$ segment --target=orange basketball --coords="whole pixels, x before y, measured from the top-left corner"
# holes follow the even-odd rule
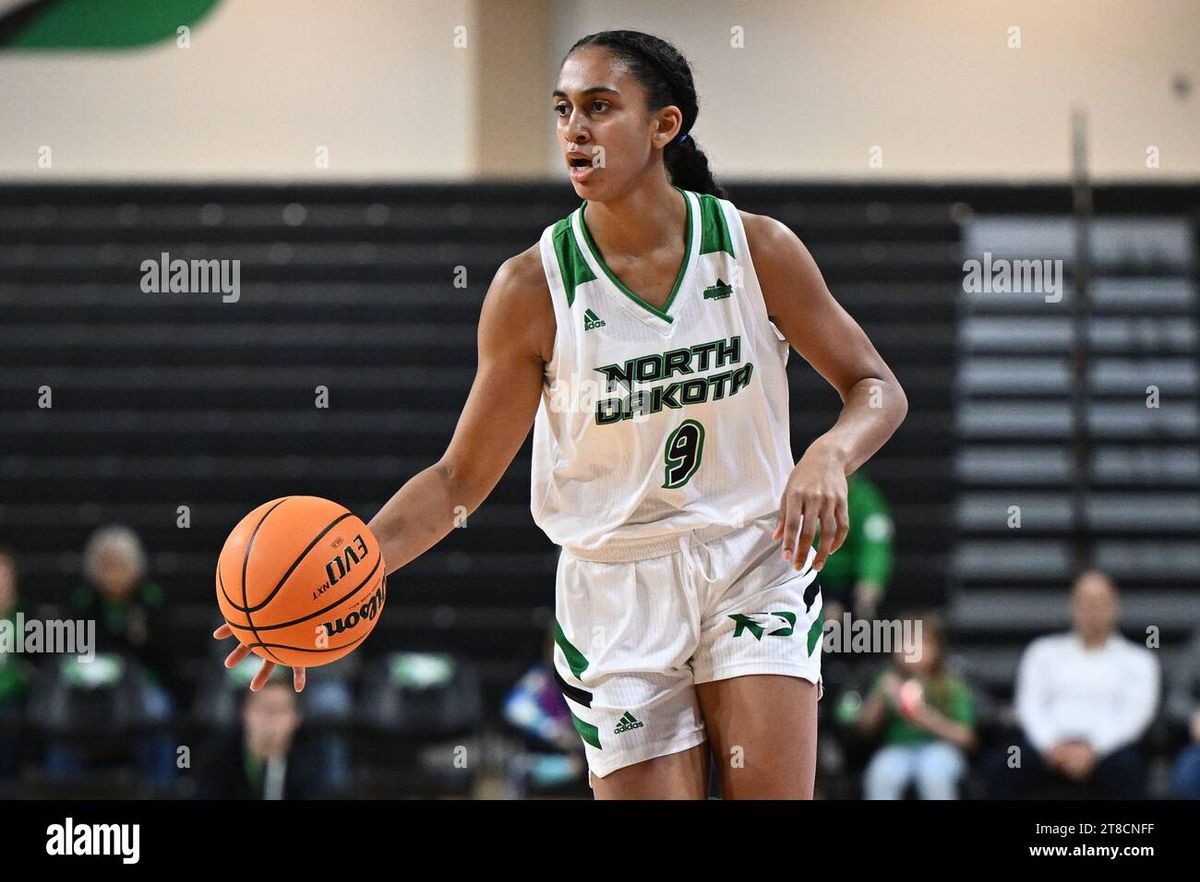
[[[220,554],[216,576],[216,592],[220,611],[238,639],[260,657],[288,666],[314,667],[335,661],[356,649],[373,629],[384,606],[386,595],[385,567],[378,542],[364,521],[337,503],[319,497],[291,496],[266,502],[246,515],[231,532]]]

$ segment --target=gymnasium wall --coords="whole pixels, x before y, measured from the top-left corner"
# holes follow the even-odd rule
[[[1091,169],[1097,178],[1144,183],[1200,178],[1200,3],[1189,0],[810,0],[803,2],[720,2],[726,13],[685,14],[686,3],[568,0],[558,5],[556,41],[566,48],[581,35],[611,27],[636,27],[675,41],[691,59],[702,98],[697,138],[725,177],[850,180],[1049,180],[1069,174],[1069,107],[1078,100],[1091,109]],[[1177,75],[1192,83],[1188,96],[1181,98],[1171,83]],[[1146,148],[1159,147],[1159,168],[1146,168]],[[741,26],[744,48],[731,48],[732,29]],[[870,162],[876,146],[883,163]]]
[[[0,177],[32,181],[89,178],[136,180],[338,180],[400,176],[410,179],[466,177],[472,173],[475,141],[473,83],[476,52],[453,47],[453,28],[472,28],[474,3],[467,0],[223,0],[207,15],[191,25],[190,47],[181,49],[174,38],[141,48],[71,50],[0,48]],[[52,168],[39,167],[40,147],[51,147]],[[327,162],[321,162],[320,147],[327,148]]]
[[[1091,168],[1099,180],[1151,183],[1200,179],[1200,4],[1192,0],[1016,0],[856,0],[659,0],[348,0],[222,0],[194,24],[188,49],[171,40],[122,51],[0,48],[0,176],[8,180],[109,179],[226,180],[529,179],[561,174],[549,101],[558,62],[577,37],[619,26],[650,31],[673,41],[693,60],[703,103],[696,136],[725,178],[873,181],[898,180],[1053,180],[1069,170],[1068,112],[1076,100],[1091,108]],[[0,0],[2,14],[28,1]]]

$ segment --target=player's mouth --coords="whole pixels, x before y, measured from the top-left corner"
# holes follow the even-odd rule
[[[591,157],[581,153],[568,153],[567,160],[571,178],[575,182],[585,182],[596,170]]]

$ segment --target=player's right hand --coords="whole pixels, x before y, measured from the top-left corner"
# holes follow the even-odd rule
[[[276,662],[264,659],[261,667],[250,683],[250,690],[256,692],[264,686],[276,666]],[[238,664],[251,652],[250,648],[239,642],[238,646],[226,657],[224,664],[226,668],[232,668]],[[296,692],[302,692],[306,680],[305,667],[293,667],[293,684]],[[213,637],[219,640],[234,636],[232,630],[226,622],[214,631]]]

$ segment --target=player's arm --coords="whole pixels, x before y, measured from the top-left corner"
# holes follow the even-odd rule
[[[406,481],[369,524],[380,543],[389,574],[428,550],[447,535],[465,515],[474,512],[495,487],[529,433],[542,392],[544,366],[553,349],[554,314],[536,246],[501,265],[485,297],[478,327],[478,365],[473,384],[449,445],[440,460]]]
[[[822,536],[813,567],[820,570],[826,558],[843,543],[848,526],[846,477],[858,469],[891,437],[906,416],[909,404],[899,382],[857,322],[834,299],[808,249],[786,225],[773,218],[741,212],[753,261],[770,319],[796,351],[835,388],[844,404],[836,424],[812,443],[793,472],[781,503],[781,514],[774,538],[788,537],[783,553],[801,567],[819,522]]]
[[[456,510],[474,511],[497,483],[529,431],[541,391],[543,366],[554,345],[554,317],[536,246],[502,264],[485,297],[478,330],[479,368],[449,448],[439,461],[407,481],[369,524],[379,541],[388,572],[392,572],[428,549],[453,529]],[[249,686],[255,692],[264,686],[277,663],[265,660]],[[227,657],[225,667],[235,667],[251,652],[241,643]],[[293,667],[293,680],[295,691],[302,691],[306,681],[306,668]],[[217,640],[236,636],[226,623],[212,634]]]

